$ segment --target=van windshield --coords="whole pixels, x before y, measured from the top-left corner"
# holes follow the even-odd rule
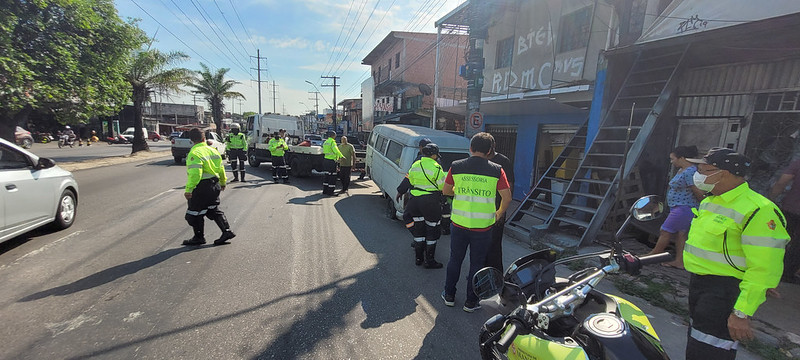
[[[452,162],[462,159],[468,158],[470,155],[467,153],[443,152],[441,152],[440,155],[441,160],[440,163],[442,167],[445,172],[449,171]]]

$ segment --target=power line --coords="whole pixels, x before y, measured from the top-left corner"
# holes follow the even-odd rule
[[[214,0],[214,3],[216,7],[220,13],[222,15],[223,19],[228,26],[231,31],[232,34],[244,51],[244,54],[247,54],[247,50],[239,39],[232,27],[228,21],[224,13],[218,4],[216,0]]]
[[[193,20],[186,15],[183,11],[174,1],[175,0],[170,0],[187,19],[191,24],[195,26],[200,33],[202,35],[220,52],[216,55],[220,58],[220,53],[224,53],[200,28]],[[162,0],[160,0],[162,6],[170,12],[174,17],[178,18],[177,14],[168,7],[166,3]],[[181,22],[186,28],[193,32],[193,30],[185,23]]]
[[[334,51],[337,47],[340,39],[345,27],[351,11],[355,0],[351,0],[349,5],[347,14],[343,22],[342,21],[342,26],[338,35],[335,43],[333,47],[329,53],[329,58],[323,70],[322,74],[324,74],[327,69],[327,68],[330,63],[333,56]]]
[[[187,44],[179,37],[172,32],[142,7],[134,0],[130,0],[133,3],[144,12],[151,18],[168,32],[176,38],[176,39],[199,57],[208,63],[211,64],[209,60],[203,57],[202,55]],[[213,69],[213,65],[211,65]]]
[[[353,42],[345,57],[342,62],[337,68],[337,70],[333,73],[338,72],[338,71],[347,59],[353,48],[358,41],[367,25],[374,14],[381,0],[378,0],[375,5],[375,6],[367,19],[364,23],[364,25],[360,31],[356,38]]]
[[[346,46],[347,43],[356,28],[356,25],[361,18],[362,13],[368,2],[368,0],[364,0],[361,5],[354,19],[342,44],[342,47]],[[333,71],[333,67],[337,64],[343,55],[343,52],[340,50],[337,54],[336,58],[334,59],[328,72],[329,75]],[[349,54],[349,53],[345,56],[345,60]],[[366,20],[369,21],[369,18]],[[366,27],[366,21],[365,24]]]
[[[221,41],[222,45],[226,48],[233,58],[237,65],[245,71],[246,74],[250,72],[242,64],[238,59],[237,55],[234,54],[227,45],[225,40],[218,34],[215,28],[216,26],[210,23],[214,21],[209,21],[204,14],[205,10],[203,9],[201,12],[202,5],[198,6],[195,2],[195,0],[189,0],[192,4],[212,31],[217,37]]]
[[[240,24],[245,31],[248,37],[248,40],[255,50],[258,50],[253,42],[252,37],[247,29],[244,25],[238,12],[232,1],[233,0],[229,0],[229,2]]]

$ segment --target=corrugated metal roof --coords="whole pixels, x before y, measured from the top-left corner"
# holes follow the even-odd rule
[[[763,63],[732,64],[719,66],[693,69],[684,74],[681,81],[680,90],[682,95],[727,94],[749,94],[755,92],[790,90],[800,89],[800,58]]]
[[[681,96],[678,101],[677,116],[682,117],[745,117],[752,109],[753,95],[721,95],[719,96]]]

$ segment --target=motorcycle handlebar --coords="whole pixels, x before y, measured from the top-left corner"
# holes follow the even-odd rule
[[[672,257],[669,253],[665,252],[663,253],[639,257],[629,254],[620,255],[616,257],[620,269],[632,275],[638,275],[640,270],[644,266],[664,262],[672,259]]]
[[[507,352],[509,347],[519,332],[520,324],[518,324],[518,320],[510,320],[507,331],[501,339],[496,342],[496,348],[503,354]]]
[[[643,266],[648,265],[660,263],[668,261],[672,259],[672,255],[667,252],[646,256],[639,257],[640,264]]]

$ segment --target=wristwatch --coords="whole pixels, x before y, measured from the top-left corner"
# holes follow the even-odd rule
[[[743,319],[747,319],[750,317],[743,312],[737,309],[733,309],[733,310],[732,314],[739,318]]]

